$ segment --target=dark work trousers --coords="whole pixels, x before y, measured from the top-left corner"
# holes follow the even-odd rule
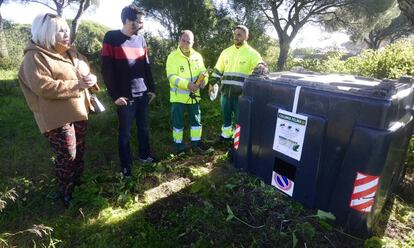
[[[57,177],[58,190],[64,197],[72,194],[74,187],[80,183],[80,178],[84,168],[84,162],[83,158],[85,147],[85,140],[87,128],[87,121],[77,121],[79,122],[68,123],[61,127],[45,133],[44,134],[49,141],[53,149],[55,156],[55,173]]]
[[[223,120],[222,131],[221,137],[226,138],[232,139],[233,137],[233,126],[235,125],[238,120],[238,97],[227,97],[222,95],[221,98],[221,111]]]
[[[124,106],[118,106],[117,109],[119,124],[118,148],[122,170],[129,172],[131,171],[132,160],[130,144],[132,123],[135,118],[137,129],[137,138],[139,143],[138,156],[143,159],[146,159],[150,154],[149,140],[148,117],[148,102],[149,98],[147,94],[142,95],[144,96],[134,98],[134,99],[128,101],[128,105]]]

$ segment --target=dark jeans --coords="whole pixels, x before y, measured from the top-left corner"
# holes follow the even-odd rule
[[[127,106],[118,106],[117,113],[118,113],[119,125],[118,147],[121,164],[122,169],[131,170],[132,160],[130,145],[132,123],[135,118],[137,129],[137,137],[139,144],[139,149],[138,153],[139,157],[145,159],[150,155],[149,138],[149,132],[147,120],[148,116],[148,102],[149,98],[147,94],[145,94],[141,97],[137,97],[129,101]]]

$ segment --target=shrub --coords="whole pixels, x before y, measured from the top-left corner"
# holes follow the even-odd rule
[[[22,60],[23,56],[24,49],[27,43],[30,38],[30,25],[14,24],[6,21],[2,24],[4,25],[4,33],[5,43],[8,53],[8,57],[0,58],[0,69],[7,69],[5,70],[16,68],[19,66]]]
[[[341,59],[342,55],[339,53],[335,53],[327,54],[325,58],[309,60],[309,59],[294,61],[293,66],[301,66],[308,70],[331,73],[346,73],[377,78],[381,79],[386,78],[396,79],[404,75],[414,75],[414,44],[407,41],[400,41],[389,45],[380,50],[376,51],[368,49],[356,56],[348,58],[345,62]]]
[[[93,65],[97,66],[99,62],[100,58],[100,52],[102,48],[102,44],[103,38],[105,34],[109,29],[103,25],[90,21],[82,21],[79,26],[76,37],[75,42],[76,47],[80,53],[86,56]]]

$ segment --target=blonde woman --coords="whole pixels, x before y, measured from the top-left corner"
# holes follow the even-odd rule
[[[33,114],[40,131],[49,140],[55,155],[55,172],[58,180],[58,190],[66,206],[69,205],[75,185],[79,184],[84,165],[83,158],[88,115],[90,104],[90,97],[87,89],[95,85],[97,80],[95,75],[91,74],[86,58],[70,46],[70,30],[66,21],[59,16],[52,14],[44,14],[36,17],[33,22],[31,30],[32,36],[24,52],[24,58],[19,71],[19,81],[28,105]]]

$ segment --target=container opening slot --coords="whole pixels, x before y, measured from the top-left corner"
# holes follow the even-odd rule
[[[293,181],[295,180],[296,170],[296,166],[290,164],[276,157],[274,162],[274,166],[273,168],[275,172],[281,175],[286,176],[289,180]]]

